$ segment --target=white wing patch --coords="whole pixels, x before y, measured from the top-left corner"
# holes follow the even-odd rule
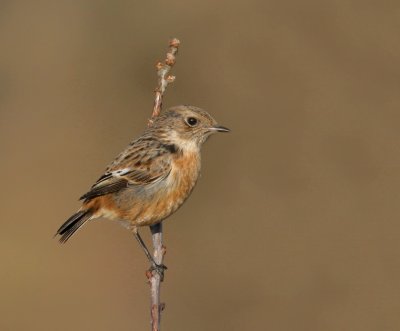
[[[110,172],[111,176],[118,177],[120,177],[128,173],[133,170],[130,168],[125,168],[116,170]]]

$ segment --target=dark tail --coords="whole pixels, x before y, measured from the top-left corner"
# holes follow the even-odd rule
[[[90,209],[86,210],[83,210],[79,211],[70,217],[58,230],[56,234],[61,236],[59,239],[60,243],[64,243],[87,221],[89,220],[93,213]]]

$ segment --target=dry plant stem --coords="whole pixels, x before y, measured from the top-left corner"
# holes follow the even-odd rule
[[[162,101],[163,95],[169,83],[173,82],[175,79],[175,77],[171,75],[168,75],[170,70],[174,66],[175,62],[175,55],[177,54],[180,43],[178,39],[174,38],[170,40],[169,47],[164,63],[158,62],[156,65],[158,77],[158,85],[155,91],[155,98],[152,115],[149,121],[148,125],[151,126],[153,122],[152,119],[156,117],[160,114],[162,107]]]
[[[161,313],[165,306],[166,305],[160,302],[160,284],[162,280],[160,274],[154,271],[149,275],[149,280],[151,292],[151,317],[152,331],[160,331]],[[163,258],[165,254],[165,248],[162,243],[162,222],[151,227],[153,247],[154,247],[154,259],[157,264],[160,265],[163,263]]]
[[[169,83],[173,82],[176,78],[174,76],[168,75],[175,62],[175,56],[178,50],[180,43],[179,39],[173,38],[169,43],[169,48],[164,63],[160,62],[156,64],[158,79],[158,85],[155,91],[155,98],[153,110],[151,117],[148,122],[148,126],[151,126],[155,117],[159,116],[162,108],[162,99],[165,91]],[[160,302],[160,285],[163,280],[161,276],[156,270],[146,272],[149,281],[151,292],[151,321],[152,331],[159,331],[160,329],[161,313],[165,306],[165,304]],[[150,227],[152,235],[152,239],[154,251],[153,256],[155,262],[159,265],[163,265],[163,258],[166,252],[165,247],[162,242],[162,223],[159,223]]]

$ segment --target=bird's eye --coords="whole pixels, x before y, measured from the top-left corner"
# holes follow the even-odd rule
[[[197,119],[193,117],[188,117],[186,121],[189,126],[193,127],[197,125],[198,121]]]

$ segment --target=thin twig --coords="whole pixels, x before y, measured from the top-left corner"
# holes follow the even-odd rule
[[[169,72],[175,63],[175,56],[177,53],[180,43],[179,39],[173,38],[169,43],[169,48],[164,63],[158,62],[156,66],[158,78],[158,85],[155,91],[155,98],[153,110],[151,117],[148,122],[148,126],[151,126],[155,117],[159,116],[162,108],[162,101],[164,93],[169,83],[171,83],[175,80],[175,76],[169,75]],[[151,319],[152,331],[160,331],[161,312],[165,309],[165,304],[160,302],[160,285],[163,280],[160,274],[154,270],[146,272],[149,281],[151,293]],[[154,251],[153,256],[155,261],[158,265],[162,265],[164,256],[166,252],[166,249],[162,241],[162,223],[160,223],[150,227],[151,231]]]
[[[160,285],[163,280],[160,274],[154,271],[146,273],[149,281],[151,293],[151,307],[150,307],[152,331],[160,331],[161,313],[165,307],[165,303],[161,303],[160,298]],[[163,258],[166,252],[166,248],[162,243],[162,223],[160,223],[155,225],[151,226],[152,239],[154,250],[154,258],[155,262],[159,265],[163,263]]]
[[[162,101],[163,95],[169,83],[171,83],[175,80],[175,76],[167,75],[175,63],[175,55],[177,54],[180,43],[178,39],[174,38],[169,41],[169,48],[164,63],[160,62],[156,64],[158,79],[158,85],[155,91],[155,98],[152,115],[147,126],[151,126],[154,118],[160,114],[162,107]]]

